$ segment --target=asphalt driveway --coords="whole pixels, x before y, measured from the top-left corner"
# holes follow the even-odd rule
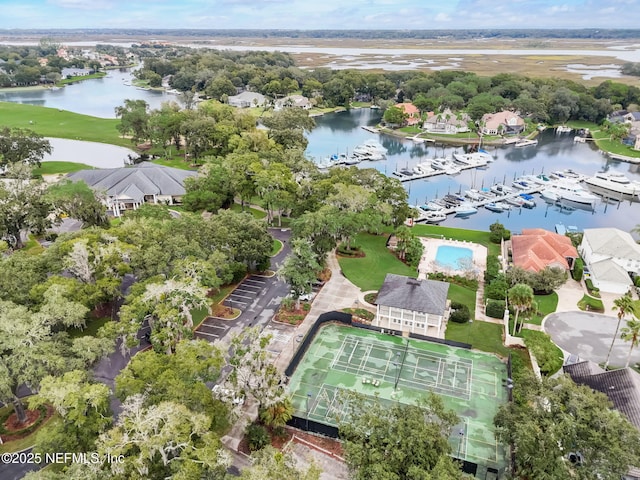
[[[618,320],[616,316],[610,316],[602,314],[585,312],[563,312],[551,314],[545,321],[544,329],[558,346],[569,353],[577,355],[584,360],[590,360],[596,363],[601,363],[605,362],[608,350],[611,344],[615,331],[616,325]],[[611,366],[624,367],[630,347],[630,343],[620,339],[619,334],[612,351],[610,362]],[[635,348],[631,357],[631,363],[640,362],[640,348]],[[622,320],[620,329],[626,325]]]

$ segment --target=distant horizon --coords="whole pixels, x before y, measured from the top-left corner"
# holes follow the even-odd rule
[[[640,0],[561,0],[518,0],[497,4],[489,0],[451,0],[447,2],[428,0],[325,0],[319,3],[303,0],[179,0],[3,0],[0,29],[16,30],[69,29],[139,29],[203,30],[214,29],[241,30],[250,29],[307,31],[318,30],[353,30],[354,25],[360,30],[410,30],[539,29],[637,29],[640,24]]]

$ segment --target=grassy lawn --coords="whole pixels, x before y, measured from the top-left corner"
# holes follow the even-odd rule
[[[260,219],[265,218],[267,214],[264,211],[249,207],[245,205],[244,210],[246,212],[250,213],[255,217],[253,218]],[[240,204],[234,203],[233,205],[232,203],[230,210],[237,212],[239,212],[243,211],[243,210]],[[286,219],[283,219],[283,223],[284,221]]]
[[[379,290],[387,273],[391,273],[413,277],[417,277],[417,271],[401,262],[386,247],[387,237],[367,234],[358,234],[352,244],[360,246],[365,255],[363,258],[338,258],[339,263],[343,274],[353,283],[364,291],[371,290]]]
[[[476,318],[474,317],[476,298],[476,292],[470,289],[454,284],[450,284],[448,294],[448,298],[453,302],[458,302],[467,305],[471,314],[471,318]]]
[[[57,109],[31,105],[6,102],[0,102],[0,116],[4,125],[9,127],[26,128],[44,136],[98,142],[123,146],[132,148],[131,140],[122,138],[116,128],[121,121],[117,119],[105,119],[79,114]]]
[[[566,126],[576,129],[584,129],[588,128],[592,131],[599,128],[600,127],[596,124],[592,122],[580,120],[570,120],[566,122]]]
[[[183,159],[185,158],[178,156],[173,157],[168,159],[164,158],[153,159],[152,163],[160,165],[179,169],[188,170],[197,170],[197,168],[192,168],[190,164]]]
[[[556,311],[558,302],[558,296],[556,292],[554,292],[549,295],[535,295],[534,299],[537,303],[538,307],[538,313],[534,315],[529,319],[526,320],[527,323],[533,323],[531,324],[541,325],[543,318],[547,315]]]
[[[89,169],[94,169],[94,167],[81,163],[61,161],[53,161],[49,162],[42,162],[40,167],[33,169],[33,175],[41,175],[64,174]]]
[[[412,126],[405,126],[407,127],[402,127],[398,129],[400,131],[404,133],[411,134],[417,134],[422,133],[422,129],[420,127]]]
[[[38,255],[44,251],[44,247],[39,243],[35,235],[31,234],[30,233],[28,241],[24,244],[23,250],[30,255]]]
[[[415,225],[412,230],[416,235],[426,237],[433,236],[449,238],[468,241],[486,246],[490,255],[500,255],[500,245],[498,244],[491,243],[489,239],[490,235],[489,231],[482,231],[461,229],[434,225]]]
[[[503,325],[480,321],[472,321],[474,322],[461,324],[453,322],[448,322],[445,334],[446,339],[470,344],[476,349],[488,352],[496,353],[503,356],[508,356],[510,350],[502,344],[502,337]]]
[[[585,294],[582,299],[578,303],[578,307],[582,310],[600,312],[600,313],[604,312],[604,307],[603,303],[601,299],[595,298]]]
[[[109,317],[104,317],[102,318],[92,319],[87,322],[87,326],[83,329],[77,328],[71,328],[67,330],[67,332],[71,338],[77,338],[87,336],[96,336],[98,329],[104,325],[111,320]]]
[[[273,239],[272,248],[270,255],[272,257],[276,255],[281,249],[283,245],[282,242],[277,239]]]
[[[61,79],[56,85],[59,86],[63,86],[69,84],[75,83],[81,81],[99,78],[106,76],[106,72],[98,72],[93,74],[81,76],[76,76],[74,77]]]
[[[210,313],[208,307],[201,307],[203,308],[195,309],[191,310],[191,312],[193,323],[193,329],[197,328],[202,322]]]

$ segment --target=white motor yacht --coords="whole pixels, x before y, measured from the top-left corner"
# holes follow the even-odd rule
[[[591,193],[578,184],[570,182],[556,181],[558,182],[552,182],[545,188],[555,194],[559,199],[563,199],[580,204],[589,205],[594,208],[598,200],[597,196]]]
[[[631,197],[635,200],[640,200],[640,182],[631,180],[622,173],[614,172],[597,172],[594,176],[586,178],[583,182],[588,185],[594,192],[615,197],[622,195],[627,197]]]

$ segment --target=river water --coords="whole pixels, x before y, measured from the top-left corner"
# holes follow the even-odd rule
[[[99,79],[86,80],[58,89],[13,90],[7,89],[0,90],[0,101],[30,104],[60,109],[102,118],[115,118],[115,108],[124,104],[125,99],[144,100],[148,103],[151,109],[158,109],[164,101],[177,101],[178,97],[173,94],[165,92],[138,88],[131,85],[133,78],[131,69],[118,69],[116,70],[107,70],[107,75]]]
[[[574,133],[556,134],[551,129],[540,134],[538,146],[519,148],[511,146],[485,147],[494,158],[486,170],[475,169],[465,170],[454,176],[444,175],[403,183],[409,194],[409,203],[414,205],[423,203],[427,200],[472,188],[488,187],[495,183],[510,182],[517,176],[524,174],[538,173],[570,168],[580,173],[591,175],[598,171],[607,170],[622,172],[632,179],[640,180],[640,166],[608,159],[591,143],[573,143]],[[369,109],[359,109],[346,112],[325,115],[316,119],[317,126],[309,135],[308,154],[318,160],[336,153],[345,153],[371,137],[379,141],[388,149],[387,159],[383,161],[359,163],[358,168],[374,168],[390,176],[396,169],[412,167],[431,158],[449,156],[463,148],[429,144],[421,144],[387,135],[373,134],[362,129],[363,125],[373,126],[380,120],[380,113]],[[595,211],[573,210],[546,204],[543,200],[538,198],[536,209],[514,209],[509,212],[496,213],[481,209],[475,214],[468,217],[449,217],[441,225],[472,229],[487,230],[490,224],[499,221],[514,232],[518,232],[525,228],[539,227],[553,230],[556,224],[575,226],[580,230],[595,227],[615,227],[628,231],[640,223],[640,203],[597,203]]]

